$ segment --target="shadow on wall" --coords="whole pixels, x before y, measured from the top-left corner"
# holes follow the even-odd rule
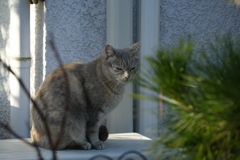
[[[7,54],[9,54],[9,48],[8,41],[10,18],[10,12],[9,1],[0,1],[0,56],[8,65],[9,61]],[[9,92],[8,79],[8,72],[1,64],[0,66],[0,122],[4,123],[5,124],[9,124],[10,120],[10,103],[8,99]],[[5,130],[0,130],[0,139],[5,139],[10,138],[10,134]]]

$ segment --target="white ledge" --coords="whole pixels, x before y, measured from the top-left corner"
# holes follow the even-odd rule
[[[147,157],[145,151],[151,144],[152,140],[148,138],[137,133],[121,133],[117,134],[110,134],[108,140],[105,142],[107,146],[105,150],[64,150],[56,151],[57,159],[62,160],[88,160],[95,156],[102,155],[106,156],[111,157],[112,160],[117,160],[120,156],[129,151],[136,151]],[[18,139],[9,139],[5,140],[0,140],[0,159],[19,160],[19,159],[30,160],[34,160],[38,159],[38,157],[35,148],[28,145]],[[52,155],[51,151],[46,149],[40,148],[41,153],[44,160],[52,159]],[[128,155],[125,157],[130,157],[135,160],[145,160],[138,155],[133,153]],[[105,158],[100,158],[100,157],[93,160],[108,160]],[[30,141],[30,138],[25,140]]]

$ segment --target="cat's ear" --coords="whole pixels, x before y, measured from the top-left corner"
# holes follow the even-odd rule
[[[130,47],[130,51],[135,54],[139,49],[141,45],[141,42],[140,41],[134,44]]]
[[[104,51],[104,52],[106,59],[108,59],[115,56],[116,52],[112,46],[110,45],[106,45]]]

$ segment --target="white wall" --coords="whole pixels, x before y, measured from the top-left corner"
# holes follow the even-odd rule
[[[149,65],[147,63],[144,57],[153,55],[155,50],[154,49],[159,43],[159,6],[159,0],[150,0],[146,1],[144,0],[140,0],[139,9],[140,10],[139,15],[139,24],[140,26],[139,31],[139,35],[141,43],[140,56],[140,68],[142,71],[146,69],[145,67]],[[139,100],[139,121],[138,125],[139,133],[146,136],[150,138],[157,136],[158,130],[158,103],[142,99],[143,100]],[[140,87],[139,86],[139,90],[140,94],[147,95],[151,95],[152,93],[148,90],[146,88]],[[144,75],[140,73],[140,77]]]
[[[131,0],[118,0],[114,1],[110,0],[107,0],[107,15],[106,19],[107,23],[107,30],[106,32],[107,36],[106,38],[107,44],[110,44],[117,48],[123,48],[131,46],[133,43],[133,1]],[[120,133],[133,132],[133,100],[129,95],[133,93],[133,87],[132,83],[128,83],[125,87],[125,92],[122,100],[115,110],[113,110],[107,117],[107,122],[106,120],[107,127],[110,133]]]

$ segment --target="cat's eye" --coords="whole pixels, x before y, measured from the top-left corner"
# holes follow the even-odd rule
[[[114,68],[119,71],[124,71],[120,68],[116,67]]]
[[[135,67],[134,67],[130,69],[130,73],[131,72],[135,70]]]

